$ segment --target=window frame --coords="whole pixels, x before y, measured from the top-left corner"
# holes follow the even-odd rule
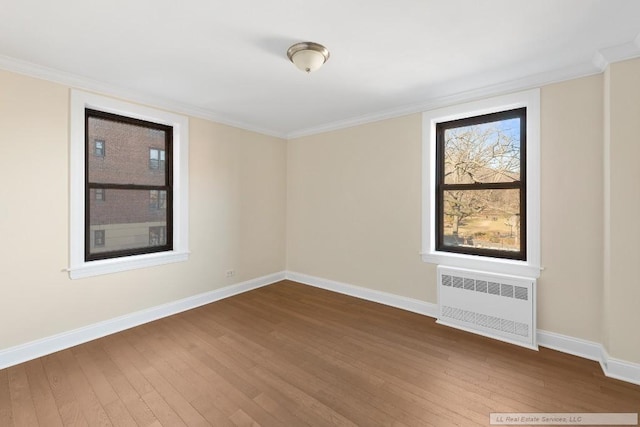
[[[435,208],[436,212],[435,225],[435,245],[437,251],[526,261],[527,256],[526,195],[527,182],[526,177],[526,149],[527,145],[526,130],[526,106],[515,109],[505,110],[481,115],[477,115],[449,121],[436,122],[436,193]],[[520,118],[520,148],[519,152],[520,174],[520,180],[509,182],[500,182],[449,184],[445,183],[445,132],[450,129],[496,122],[514,118]],[[519,215],[522,222],[520,229],[520,249],[516,251],[510,251],[482,248],[459,246],[449,246],[444,244],[444,192],[457,190],[517,190],[519,195]]]
[[[75,89],[71,89],[70,118],[70,258],[68,271],[71,279],[75,279],[177,262],[187,261],[189,256],[188,243],[188,159],[189,138],[188,117]],[[173,248],[165,251],[89,261],[85,261],[85,200],[86,196],[85,185],[85,158],[87,146],[85,136],[85,112],[86,108],[140,120],[167,125],[173,127],[173,154],[172,158],[173,178],[173,228],[172,232]]]
[[[421,258],[424,262],[455,267],[479,270],[495,273],[534,277],[539,277],[540,273],[540,117],[540,89],[534,89],[526,91],[519,92],[446,107],[424,112],[422,116],[423,151],[422,156],[422,238]],[[439,250],[437,244],[437,216],[436,203],[438,179],[436,174],[438,169],[436,152],[437,140],[436,130],[437,124],[516,109],[526,107],[526,118],[525,181],[526,185],[525,194],[526,205],[525,220],[526,233],[525,260],[504,258],[491,254],[481,255]]]
[[[145,246],[121,250],[103,251],[95,253],[91,253],[91,225],[89,220],[90,216],[91,204],[89,200],[91,189],[98,190],[114,189],[123,190],[143,190],[156,191],[159,197],[161,192],[165,191],[165,196],[171,200],[173,191],[173,169],[170,162],[173,144],[173,130],[171,126],[102,111],[89,108],[85,108],[85,129],[87,145],[85,160],[85,189],[86,193],[85,214],[85,261],[94,261],[104,259],[109,259],[150,253],[171,251],[173,247],[172,235],[173,223],[173,209],[166,209],[166,227],[169,237],[164,239],[165,244],[150,247]],[[162,163],[163,169],[157,169],[163,171],[164,177],[164,186],[134,183],[124,184],[117,184],[108,182],[94,183],[89,180],[90,171],[89,140],[88,128],[90,118],[104,119],[111,122],[137,126],[147,129],[157,129],[165,132],[165,150],[158,151],[168,152],[169,163]],[[159,198],[156,210],[160,210]]]

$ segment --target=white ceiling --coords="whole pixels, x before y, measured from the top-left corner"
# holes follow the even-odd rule
[[[0,67],[113,94],[277,136],[290,137],[415,111],[488,93],[496,93],[599,72],[609,62],[640,55],[640,0],[323,0],[318,2],[285,0],[57,0],[0,0]],[[293,42],[314,41],[326,45],[332,56],[323,68],[307,76],[287,60],[286,51]]]

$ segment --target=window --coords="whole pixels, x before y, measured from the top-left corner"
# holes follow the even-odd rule
[[[94,143],[94,155],[98,157],[104,157],[105,155],[105,141],[101,140],[95,140]]]
[[[165,166],[165,150],[153,148],[149,149],[149,169],[158,169],[162,170]]]
[[[511,110],[437,123],[436,128],[436,250],[441,251],[522,260],[526,259],[526,108]]]
[[[105,230],[95,230],[94,233],[94,247],[104,247],[105,245]]]
[[[188,121],[186,117],[72,89],[71,104],[71,137],[70,266],[69,271],[72,279],[188,260]],[[104,154],[104,140],[110,140],[110,155],[101,159],[96,156],[96,141],[101,141]],[[154,147],[157,167],[150,171],[151,152],[149,147]],[[154,209],[150,209],[150,194],[155,194]],[[108,230],[113,238],[105,239],[104,230]],[[109,189],[109,199],[105,197]]]
[[[164,148],[155,152],[167,153],[170,165],[173,130],[170,126],[86,108],[85,112],[86,124],[86,141],[93,141],[96,133],[112,136],[109,163],[95,163],[92,156],[87,156],[86,167],[86,191],[88,196],[93,189],[97,193],[110,189],[111,196],[109,201],[100,205],[92,204],[89,197],[86,198],[85,219],[87,242],[92,231],[97,227],[107,226],[118,230],[118,237],[96,252],[88,243],[85,248],[85,261],[120,257],[153,252],[172,250],[172,212],[171,205],[167,206],[166,199],[171,198],[173,185],[170,172],[166,170],[164,160],[162,170],[151,172],[146,167],[146,152],[149,141]],[[138,237],[139,230],[157,222],[161,222],[169,232],[169,239],[163,239],[164,243],[151,245],[141,241]],[[146,193],[164,194],[165,203],[157,197],[155,211],[151,213],[146,208]],[[148,129],[155,129],[154,133],[147,132]]]
[[[540,277],[539,199],[539,90],[531,90],[426,112],[423,115],[423,210],[422,257],[425,262],[482,270],[497,273],[523,275]]]

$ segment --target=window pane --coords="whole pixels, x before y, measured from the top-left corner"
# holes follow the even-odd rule
[[[96,156],[103,157],[104,155],[104,141],[96,140],[95,142],[94,153]]]
[[[94,236],[93,242],[93,246],[97,247],[101,247],[104,246],[105,236],[105,231],[103,230],[95,230],[93,234]]]
[[[154,226],[149,228],[149,246],[161,246],[166,244],[166,226]]]
[[[520,181],[520,118],[510,119],[448,129],[444,131],[444,162],[445,184],[501,182]]]
[[[159,191],[157,190],[150,190],[149,193],[150,198],[149,201],[149,208],[152,209],[158,209],[158,195]]]
[[[149,209],[149,190],[130,190],[110,189],[108,199],[97,204],[91,197],[89,221],[91,233],[95,230],[105,230],[104,246],[98,247],[92,243],[89,253],[143,248],[150,246],[149,227],[166,227],[166,209],[162,208],[154,209]],[[163,241],[162,245],[166,244],[166,235]]]
[[[132,124],[118,122],[104,118],[89,117],[87,129],[89,140],[101,139],[109,141],[109,154],[99,160],[93,156],[89,156],[89,182],[98,183],[153,185],[165,185],[165,177],[164,168],[149,169],[150,153],[150,147],[157,147],[156,154],[160,158],[160,150],[166,150],[166,131],[153,129]]]
[[[166,209],[166,202],[167,192],[163,190],[149,190],[149,205],[150,209]]]
[[[151,148],[149,151],[149,169],[159,169],[164,170],[165,166],[165,151],[159,149]]]
[[[470,190],[444,191],[444,246],[456,246],[480,248],[507,251],[520,251],[520,211],[519,190],[515,189],[506,190]]]
[[[166,209],[166,198],[167,194],[166,191],[162,191],[162,189],[159,193],[158,207],[161,209]]]

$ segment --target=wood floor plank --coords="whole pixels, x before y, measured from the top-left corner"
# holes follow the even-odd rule
[[[84,347],[78,347],[72,351],[79,365],[112,423],[118,426],[127,426],[136,425],[135,421],[131,415],[115,390],[104,374],[97,365],[95,360],[91,356],[89,352],[89,346]]]
[[[0,426],[13,426],[13,412],[11,406],[11,391],[9,382],[8,369],[3,369],[5,370],[0,370]]]
[[[298,417],[297,410],[292,402],[267,383],[260,380],[251,374],[250,370],[255,364],[239,353],[229,348],[217,340],[214,345],[206,340],[207,334],[193,325],[185,321],[179,325],[176,321],[176,326],[183,326],[172,337],[178,341],[186,339],[191,343],[198,342],[202,348],[190,351],[192,365],[200,372],[215,372],[222,376],[229,384],[248,397],[252,397],[256,403],[285,425],[304,426],[308,424],[302,419]],[[265,393],[268,393],[272,400],[266,406]],[[206,376],[215,381],[210,374]],[[273,408],[278,408],[277,412]]]
[[[100,402],[104,405],[106,405],[120,398],[109,382],[103,373],[96,364],[88,351],[88,347],[81,347],[83,346],[72,349],[72,353],[76,361]]]
[[[491,412],[640,412],[640,387],[604,377],[598,363],[543,348],[536,352],[436,324],[432,318],[287,281],[283,281],[22,364],[0,371],[0,426],[39,425],[48,426],[105,425],[154,427],[169,426],[372,426],[486,426]]]
[[[199,390],[207,390],[215,399],[217,406],[229,412],[230,417],[237,411],[233,410],[239,406],[243,407],[246,413],[262,425],[275,425],[277,420],[252,401],[250,397],[239,391],[233,384],[229,383],[223,375],[205,365],[199,364],[197,360],[193,358],[191,354],[180,347],[175,347],[175,351],[167,352],[162,342],[153,339],[142,340],[140,335],[135,341],[141,352],[148,354],[156,354],[161,351],[165,355],[159,368],[163,374],[179,387],[184,389],[184,380],[191,384],[198,384]],[[157,330],[161,331],[162,337],[171,337],[171,341],[180,341],[172,331],[173,321],[170,328],[165,325],[158,325]],[[215,384],[216,388],[211,388],[210,384]],[[148,346],[144,346],[146,342]]]
[[[157,418],[161,425],[168,426],[174,426],[179,427],[187,425],[160,394],[154,390],[146,394],[142,397]]]
[[[119,400],[125,407],[137,425],[145,427],[159,425],[159,422],[142,398],[128,381],[125,375],[108,356],[100,343],[106,343],[105,339],[85,344],[83,346],[91,356],[111,386],[118,396]],[[109,414],[109,408],[106,408]],[[111,406],[112,404],[106,405]]]
[[[155,417],[162,425],[183,426],[187,425],[169,404],[167,400],[177,405],[181,406],[182,402],[173,402],[168,395],[166,401],[149,379],[156,380],[160,377],[153,367],[145,363],[126,339],[125,335],[127,330],[109,341],[123,341],[118,345],[108,349],[107,352],[117,365],[121,367],[127,377],[134,386],[142,399],[153,413]]]
[[[305,337],[301,336],[288,342],[281,341],[272,343],[270,351],[282,350],[284,354],[278,356],[288,361],[286,373],[278,364],[269,363],[267,358],[261,365],[277,375],[286,375],[291,383],[306,393],[319,398],[320,402],[330,407],[337,412],[359,425],[369,425],[375,420],[383,423],[389,421],[389,414],[380,409],[388,405],[388,399],[383,398],[377,399],[376,394],[368,393],[358,386],[364,383],[357,378],[350,376],[348,371],[343,371],[331,360],[326,361],[316,357],[304,347]],[[272,337],[262,338],[255,336],[253,340],[269,347],[269,340],[273,341]],[[360,397],[357,406],[351,405],[352,399],[358,393]],[[332,393],[323,393],[325,389],[330,389]],[[425,412],[416,408],[416,414]],[[297,347],[306,351],[296,351]]]
[[[262,408],[273,416],[281,425],[292,426],[297,426],[302,427],[310,425],[302,419],[298,417],[296,413],[291,411],[288,407],[281,404],[265,393],[261,393],[252,399]]]
[[[102,347],[110,358],[126,378],[128,383],[133,387],[137,395],[141,396],[154,391],[153,387],[140,371],[129,361],[128,354],[131,349],[131,344],[127,341],[123,335],[126,331],[106,337],[105,338]]]
[[[234,425],[241,427],[258,427],[261,425],[254,420],[250,416],[240,409],[238,409],[230,418]]]
[[[25,369],[23,364],[8,368],[8,374],[9,384],[11,391],[11,397],[10,395],[13,416],[15,425],[20,426],[34,426],[38,425],[38,421]]]
[[[105,410],[108,414],[109,418],[114,426],[131,427],[138,426],[138,425],[124,403],[124,402],[118,399],[104,405]]]
[[[40,359],[36,359],[24,364],[26,373],[28,378],[36,412],[40,425],[50,427],[57,427],[63,425],[50,385]]]
[[[373,409],[369,409],[371,413],[375,416],[377,420],[385,420],[385,416],[378,409],[383,410],[386,406],[393,414],[404,402],[398,401],[398,396],[385,396],[379,399],[374,395],[369,395],[363,392],[363,389],[370,385],[370,377],[368,376],[363,379],[349,375],[353,372],[370,372],[370,369],[365,370],[361,369],[355,370],[350,366],[345,369],[341,369],[334,373],[332,367],[339,365],[340,361],[335,359],[326,359],[324,355],[329,354],[330,349],[324,348],[314,354],[320,358],[314,359],[304,366],[306,370],[327,369],[323,372],[318,373],[325,378],[333,378],[331,391],[334,392],[340,389],[341,382],[349,382],[348,390],[350,394],[357,392],[361,392],[361,401],[369,402],[373,402]],[[312,342],[307,342],[305,336],[299,336],[298,338],[292,339],[297,345],[305,343],[308,350],[312,348]],[[327,362],[323,368],[320,359],[325,359]],[[418,399],[418,395],[405,399],[407,400]],[[395,405],[388,404],[395,398],[396,400]],[[284,328],[282,325],[278,330],[282,333]],[[377,383],[385,382],[377,378]],[[416,408],[416,413],[424,412]]]
[[[349,420],[307,393],[294,386],[288,381],[286,381],[266,369],[259,367],[252,368],[252,373],[256,376],[271,383],[292,400],[296,404],[305,407],[309,412],[309,418],[315,421],[324,421],[325,425],[346,426],[356,426],[356,424]]]
[[[68,378],[57,358],[57,354],[54,354],[40,358],[44,369],[61,418],[64,425],[81,427],[89,425],[82,412],[79,402],[72,389]]]
[[[175,386],[177,380],[184,379],[179,375],[170,375],[172,369],[170,364],[165,361],[171,359],[170,355],[172,351],[164,351],[154,354],[161,354],[165,356],[161,358],[152,357],[151,359],[145,358],[141,352],[134,352],[133,349],[137,350],[143,341],[136,341],[135,331],[127,331],[126,336],[133,348],[129,353],[130,362],[144,374],[146,378],[186,425],[191,426],[209,426],[210,424],[189,402],[182,390]],[[166,345],[161,348],[167,350]],[[181,380],[179,384],[184,384]]]
[[[182,356],[186,364],[199,372],[217,373],[227,382],[246,396],[252,398],[260,394],[263,384],[258,383],[244,372],[252,367],[253,363],[238,355],[229,356],[221,350],[218,341],[208,342],[205,334],[201,334],[199,330],[183,320],[178,320],[172,324],[172,328],[165,331],[172,339],[181,344],[183,348],[191,348],[188,352],[183,351]],[[197,347],[192,345],[198,343]]]
[[[100,402],[74,356],[71,348],[55,353],[65,373],[70,385],[74,392],[76,401],[78,402],[85,418],[91,427],[106,427],[113,426],[104,408]]]

